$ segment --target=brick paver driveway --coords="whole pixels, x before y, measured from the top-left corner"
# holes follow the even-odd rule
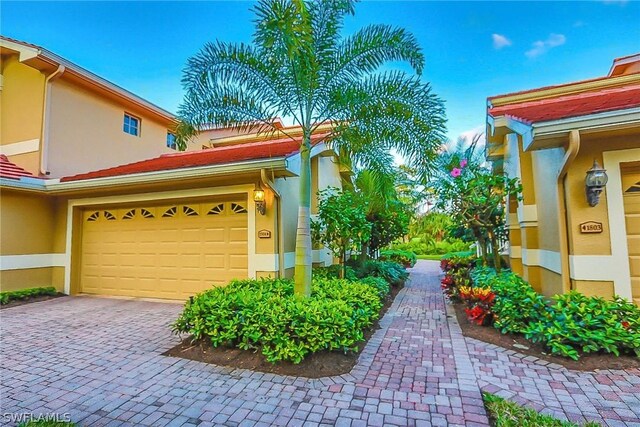
[[[560,416],[607,420],[610,425],[634,425],[629,417],[639,415],[640,376],[638,372],[578,374],[554,367],[546,366],[474,340],[465,340],[445,304],[439,288],[437,263],[421,262],[412,271],[412,281],[399,295],[350,374],[316,380],[279,376],[218,367],[160,355],[179,341],[167,328],[182,307],[174,304],[85,297],[69,297],[17,307],[1,311],[0,374],[0,425],[11,424],[6,414],[69,414],[79,425],[186,425],[319,425],[488,425],[481,399],[480,386],[534,406],[541,405]],[[582,387],[580,395],[571,384]]]

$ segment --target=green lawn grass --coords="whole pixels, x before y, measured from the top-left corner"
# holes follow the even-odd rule
[[[443,255],[425,254],[427,255],[417,255],[418,260],[419,259],[428,260],[441,260],[441,259]]]
[[[532,409],[523,407],[517,404],[488,393],[483,393],[483,399],[488,413],[494,427],[579,427],[580,425],[572,422],[562,421],[546,415],[541,414]],[[600,424],[593,422],[587,422],[583,427],[599,427]]]

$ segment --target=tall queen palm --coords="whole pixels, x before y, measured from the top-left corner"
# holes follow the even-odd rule
[[[183,78],[186,95],[179,110],[178,143],[184,149],[189,138],[205,125],[244,128],[257,127],[275,130],[275,118],[282,117],[302,127],[302,138],[300,148],[301,161],[298,222],[295,255],[295,292],[299,295],[310,295],[312,251],[310,231],[311,171],[310,161],[311,137],[321,123],[333,124],[325,140],[341,153],[350,155],[353,165],[371,168],[382,174],[392,169],[394,159],[391,149],[419,169],[426,170],[442,140],[445,120],[443,104],[419,78],[424,64],[424,57],[415,38],[403,29],[382,25],[370,25],[344,39],[340,34],[345,16],[354,13],[354,0],[260,0],[253,8],[256,18],[252,44],[208,43],[188,61]],[[388,61],[407,62],[413,73],[380,69]]]

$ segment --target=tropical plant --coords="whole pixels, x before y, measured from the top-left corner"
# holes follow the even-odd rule
[[[519,198],[521,193],[521,186],[516,178],[509,178],[504,175],[494,173],[476,160],[474,143],[462,153],[443,156],[441,163],[441,173],[434,185],[439,197],[436,207],[450,214],[455,224],[463,230],[470,230],[481,249],[483,264],[489,265],[489,252],[492,256],[492,263],[497,270],[501,270],[500,242],[507,238],[506,220],[506,201],[511,198]]]
[[[190,334],[195,340],[201,339],[209,341],[214,347],[227,346],[260,351],[268,362],[287,361],[299,363],[309,354],[324,350],[333,350],[345,352],[356,350],[358,343],[364,339],[364,329],[370,326],[378,318],[382,303],[383,284],[378,281],[354,281],[326,278],[314,278],[312,296],[303,300],[294,295],[292,282],[287,279],[268,279],[233,281],[228,286],[215,288],[196,295],[186,303],[183,311],[173,325],[173,332]]]
[[[382,172],[390,170],[393,164],[392,148],[410,164],[422,171],[427,171],[442,140],[445,120],[443,104],[419,78],[424,66],[424,57],[415,37],[403,29],[382,25],[370,25],[345,38],[340,35],[345,17],[354,13],[355,0],[260,0],[253,9],[255,16],[255,29],[252,44],[207,43],[197,55],[189,59],[183,79],[186,95],[180,108],[177,144],[184,149],[187,140],[205,126],[217,126],[241,129],[275,130],[275,118],[282,116],[301,127],[299,211],[295,255],[295,288],[297,294],[310,296],[311,270],[310,202],[311,198],[311,137],[321,124],[332,123],[332,130],[323,138],[338,152],[349,156],[353,164]],[[381,66],[390,61],[406,61],[416,74],[410,75],[401,71],[379,71]]]
[[[312,234],[317,242],[324,244],[340,261],[341,265],[346,269],[346,256],[350,250],[362,250],[362,243],[370,238],[371,226],[366,217],[367,203],[360,195],[348,190],[339,190],[331,187],[319,193],[320,201],[318,207],[318,220],[312,220]],[[344,269],[340,277],[344,279]]]
[[[363,199],[368,201],[368,207],[366,217],[371,226],[371,231],[369,239],[363,242],[363,249],[361,253],[361,260],[364,261],[368,255],[375,256],[380,249],[386,247],[396,240],[406,235],[411,217],[411,208],[406,202],[402,200],[397,188],[401,174],[397,168],[392,175],[380,174],[373,170],[364,170],[359,172],[355,180],[355,189],[361,195]]]

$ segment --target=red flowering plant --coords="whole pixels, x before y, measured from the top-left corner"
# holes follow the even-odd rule
[[[452,254],[444,257],[441,261],[441,269],[445,272],[445,276],[441,279],[441,287],[448,298],[453,301],[457,301],[460,299],[458,293],[459,288],[465,286],[469,286],[471,283],[470,271],[475,267],[475,257],[467,253],[462,253],[458,254]]]
[[[479,325],[488,325],[492,324],[494,317],[492,309],[496,296],[494,292],[490,288],[476,287],[469,287],[465,286],[460,288],[458,292],[458,296],[466,304],[465,312],[469,320],[470,321]]]

